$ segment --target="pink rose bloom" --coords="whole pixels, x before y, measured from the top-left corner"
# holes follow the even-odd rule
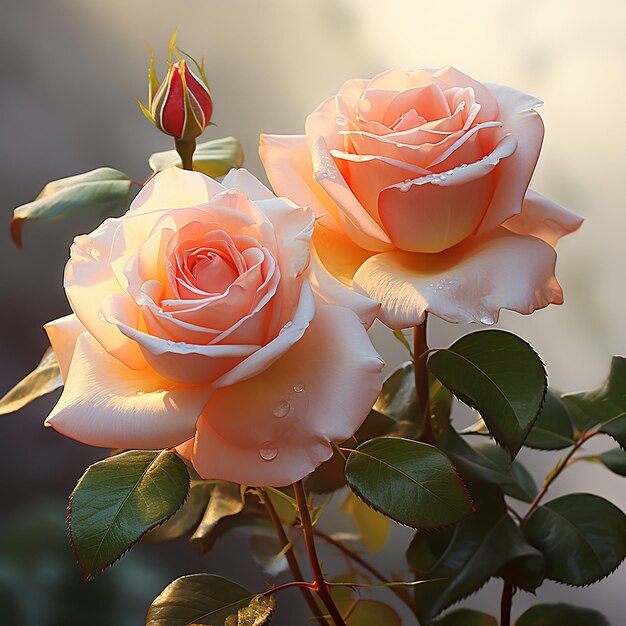
[[[382,303],[379,319],[392,328],[405,328],[421,323],[427,310],[450,322],[496,322],[501,307],[528,314],[551,303],[562,304],[562,290],[554,275],[557,239],[579,228],[582,219],[527,188],[539,155],[544,132],[542,120],[534,109],[541,101],[509,87],[481,83],[448,66],[439,70],[389,70],[370,80],[349,80],[336,95],[325,100],[306,120],[306,135],[263,135],[259,151],[274,191],[314,210],[318,219],[314,240],[317,253],[326,269],[344,284]]]
[[[94,446],[132,448],[177,448],[205,479],[223,479],[253,486],[290,484],[304,477],[332,454],[331,442],[340,442],[350,437],[363,421],[381,389],[381,360],[370,343],[365,327],[375,318],[379,305],[323,276],[320,282],[309,265],[309,250],[314,221],[314,213],[276,196],[245,170],[230,171],[221,184],[199,173],[172,168],[156,175],[142,190],[124,216],[107,220],[92,233],[75,239],[65,273],[65,289],[74,313],[45,325],[65,380],[64,391],[45,423],[65,435]]]

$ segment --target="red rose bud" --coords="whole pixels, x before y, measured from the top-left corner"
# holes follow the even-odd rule
[[[188,63],[182,59],[170,64],[166,79],[159,85],[154,68],[154,57],[151,58],[149,73],[149,97],[148,108],[139,103],[144,113],[161,131],[178,139],[187,141],[194,139],[200,135],[209,123],[213,112],[213,104],[202,65],[196,64],[201,76],[197,76],[189,67]],[[170,44],[170,51],[175,51],[172,40]]]

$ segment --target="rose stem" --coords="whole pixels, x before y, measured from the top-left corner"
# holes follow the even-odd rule
[[[317,592],[320,598],[328,610],[336,626],[347,626],[331,595],[329,587],[323,575],[316,551],[313,528],[309,512],[307,498],[303,482],[303,480],[293,484],[293,485],[306,548],[317,588]]]
[[[176,150],[181,158],[183,169],[191,171],[193,170],[193,157],[196,147],[196,143],[195,139],[184,140],[176,138],[175,143]]]
[[[511,620],[511,616],[512,600],[514,592],[513,585],[505,580],[503,588],[501,602],[501,613],[500,626],[510,626]]]
[[[420,432],[420,440],[429,444],[434,444],[434,439],[429,412],[429,385],[428,380],[427,357],[428,346],[427,341],[427,312],[425,315],[423,323],[414,327],[414,358],[413,356],[416,394],[416,402],[417,412],[416,416],[417,422],[421,427]]]
[[[314,534],[318,536],[341,551],[345,555],[371,574],[382,583],[388,582],[387,578],[373,566],[364,559],[357,553],[330,535],[318,529],[314,529]],[[395,587],[389,587],[387,588],[399,598],[414,612],[415,608],[406,589]]]
[[[297,581],[303,581],[303,575],[288,538],[275,508],[272,503],[266,490],[262,489],[263,497],[263,502],[277,534],[282,549],[286,550],[285,555],[289,566],[293,576]],[[319,615],[319,608],[310,589],[305,587],[300,587],[303,596],[313,615],[320,626],[329,626],[327,620],[323,617]]]

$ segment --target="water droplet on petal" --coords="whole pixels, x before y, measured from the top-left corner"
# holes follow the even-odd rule
[[[284,400],[274,408],[272,412],[275,417],[282,418],[286,416],[291,409],[291,405],[288,401]]]
[[[348,120],[344,117],[339,116],[339,117],[336,118],[336,124],[340,126],[344,126],[347,124]]]
[[[295,385],[294,385],[293,389],[295,393],[299,393],[303,392],[306,386],[305,383],[299,383]]]
[[[94,248],[92,248],[89,253],[92,258],[97,261],[100,260],[101,253],[98,249]]]
[[[138,389],[136,392],[136,396],[142,396],[146,393],[141,389]]]
[[[447,178],[448,177],[444,174],[442,174],[438,176],[439,180],[441,181],[445,181]]]
[[[263,460],[268,461],[275,459],[279,451],[274,447],[272,442],[265,442],[262,448],[259,449],[259,454]]]

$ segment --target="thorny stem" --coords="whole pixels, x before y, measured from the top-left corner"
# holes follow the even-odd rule
[[[314,534],[318,536],[339,550],[350,559],[359,565],[371,574],[382,583],[388,582],[386,577],[378,570],[364,559],[356,552],[345,545],[330,535],[318,529],[314,529]],[[389,590],[397,596],[414,612],[415,608],[406,589],[395,587],[389,587]]]
[[[283,550],[286,549],[285,554],[287,561],[293,576],[297,581],[303,581],[303,575],[294,553],[290,546],[290,542],[286,534],[282,524],[266,490],[262,489],[263,498],[263,502],[277,534],[280,543]],[[328,621],[319,614],[319,608],[311,592],[315,586],[307,588],[302,585],[296,585],[300,587],[303,597],[316,620],[320,626],[329,626]],[[280,588],[276,588],[270,591],[273,593]]]
[[[312,523],[310,517],[306,493],[304,487],[303,480],[293,484],[298,509],[307,552],[314,577],[318,595],[326,607],[336,626],[347,626],[330,593],[329,587],[324,577],[316,550]]]
[[[434,438],[430,416],[429,407],[429,391],[427,361],[427,353],[428,349],[427,338],[427,324],[428,318],[426,313],[423,323],[414,327],[414,370],[416,394],[416,404],[417,408],[416,421],[421,427],[421,431],[420,440],[429,444],[434,444]]]

